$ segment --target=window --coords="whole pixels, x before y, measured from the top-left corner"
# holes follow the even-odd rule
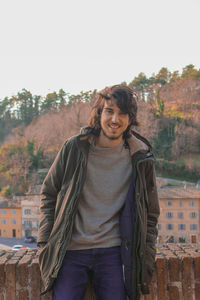
[[[179,204],[180,207],[184,206],[183,205],[183,201],[180,201]]]
[[[0,209],[0,214],[6,214],[6,210],[4,209]]]
[[[16,210],[14,209],[12,209],[11,212],[11,214],[16,214]]]
[[[34,201],[38,201],[38,196],[36,196],[38,195],[34,196]]]
[[[24,224],[25,228],[32,228],[32,221],[24,221]]]
[[[194,201],[190,201],[189,205],[191,206],[195,206],[195,202]]]
[[[182,219],[183,217],[184,219],[184,213],[182,212],[178,212],[178,218]]]
[[[166,201],[166,206],[172,206],[173,205],[172,201]]]
[[[186,229],[186,225],[184,224],[178,224],[178,229],[181,230],[185,230]]]
[[[11,224],[15,225],[16,224],[16,220],[14,219],[12,219],[11,222]]]
[[[166,218],[173,218],[173,213],[171,212],[166,212]]]
[[[31,213],[31,209],[25,209],[24,212],[25,215],[30,215]]]
[[[161,226],[162,228],[161,224],[158,224],[157,228],[158,226],[158,230],[161,230]]]
[[[174,226],[172,225],[174,224],[166,224],[166,229],[168,230],[172,230]]]
[[[190,224],[190,230],[197,230],[197,224]]]
[[[2,219],[1,222],[1,224],[6,224],[6,220],[4,219]]]
[[[190,214],[190,218],[197,218],[197,213],[195,212],[191,212]]]

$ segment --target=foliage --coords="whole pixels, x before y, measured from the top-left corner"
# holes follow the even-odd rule
[[[158,157],[163,158],[161,157],[167,158],[171,158],[171,146],[174,139],[174,137],[168,134],[168,130],[169,129],[165,128],[159,132],[156,138],[155,137],[152,143],[155,150],[155,152],[157,156]]]
[[[184,118],[184,112],[182,111],[177,110],[172,107],[170,108],[169,109],[164,111],[164,115],[167,117],[173,118],[179,120]]]
[[[165,106],[164,104],[164,100],[160,99],[160,91],[158,88],[156,91],[155,102],[156,100],[157,109],[156,116],[160,116],[163,115]]]
[[[157,159],[156,162],[156,171],[158,175],[161,174],[163,175],[161,176],[168,176],[166,177],[176,178],[182,180],[187,180],[196,182],[199,178],[200,171],[200,167],[198,166],[194,167],[191,169],[190,169],[185,165],[184,161],[180,160],[176,161],[170,161],[163,159]]]
[[[41,151],[40,147],[37,148],[35,144],[34,140],[29,141],[28,139],[25,144],[25,150],[29,157],[31,164],[30,169],[35,169],[42,168],[43,166],[42,162],[43,154],[42,149]]]
[[[157,75],[155,77],[155,81],[153,82],[157,83],[161,83],[159,84],[164,85],[169,82],[169,81],[171,74],[166,67],[162,67],[164,68],[161,68]]]
[[[4,183],[3,187],[2,185],[0,194],[6,196],[13,194],[19,194],[24,193],[27,189],[31,175],[31,171],[37,168],[42,165],[42,160],[41,162],[42,157],[40,149],[36,149],[34,141],[29,141],[25,142],[19,141],[16,143],[9,144],[5,144],[0,147],[0,162],[1,180],[0,184],[1,186],[3,181]]]
[[[9,185],[7,185],[3,187],[0,192],[0,195],[7,198],[10,196],[11,196],[12,192],[11,186]]]
[[[193,64],[190,64],[185,67],[183,69],[181,77],[184,78],[190,78],[199,79],[200,77],[200,70],[196,70]]]
[[[83,92],[82,90],[81,93],[76,95],[69,95],[68,100],[68,104],[75,104],[83,102],[83,103],[88,102],[90,102],[93,92],[91,91]]]

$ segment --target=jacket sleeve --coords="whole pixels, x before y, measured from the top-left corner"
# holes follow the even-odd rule
[[[47,242],[51,232],[53,226],[54,220],[54,215],[56,204],[57,196],[61,188],[63,176],[64,174],[65,158],[67,154],[66,147],[66,142],[60,150],[57,155],[43,183],[41,191],[40,214],[40,218],[37,243],[39,247],[43,247]]]
[[[144,259],[144,269],[142,281],[145,284],[142,284],[141,289],[143,294],[149,293],[148,285],[151,281],[155,265],[156,247],[157,233],[158,235],[157,226],[158,218],[160,214],[160,211],[157,191],[155,171],[154,162],[150,161],[146,166],[145,171],[146,188],[147,210],[147,224],[146,243],[146,247]]]

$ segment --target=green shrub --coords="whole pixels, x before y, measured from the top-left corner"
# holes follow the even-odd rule
[[[185,165],[184,161],[174,161],[176,162],[169,161],[162,159],[158,159],[156,162],[156,171],[159,175],[168,177],[173,178],[175,178],[183,180],[190,180],[196,182],[200,177],[200,167],[197,166],[190,169]]]

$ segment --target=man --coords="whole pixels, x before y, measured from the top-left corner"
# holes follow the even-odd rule
[[[132,90],[126,86],[119,85],[103,89],[98,95],[90,116],[88,127],[83,130],[81,134],[73,137],[66,141],[58,154],[45,179],[42,187],[41,216],[39,229],[38,244],[41,248],[39,256],[40,269],[44,284],[45,292],[53,287],[53,300],[83,300],[88,280],[92,279],[93,285],[97,300],[125,300],[127,295],[130,300],[140,300],[140,294],[149,293],[149,285],[154,268],[155,248],[157,233],[156,225],[159,214],[159,207],[156,188],[154,165],[154,160],[151,147],[147,140],[130,129],[137,124],[137,108],[136,97]]]

